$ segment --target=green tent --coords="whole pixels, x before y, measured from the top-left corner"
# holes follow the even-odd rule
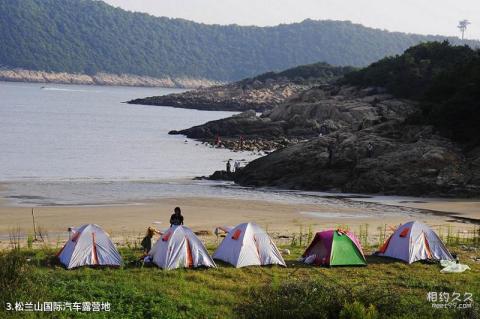
[[[302,256],[304,260],[316,265],[338,266],[359,265],[363,266],[367,265],[360,243],[353,233],[341,230],[327,230],[316,234],[312,242]]]

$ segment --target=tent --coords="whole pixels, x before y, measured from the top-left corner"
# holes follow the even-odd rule
[[[442,260],[453,260],[452,256],[435,232],[431,228],[424,224],[416,221],[411,221],[400,226],[396,230],[384,243],[376,254],[382,256],[394,258],[402,260],[410,264],[416,261],[429,259]]]
[[[122,259],[117,249],[105,231],[100,226],[93,224],[88,224],[75,228],[70,228],[70,238],[59,252],[57,256],[62,264],[68,269],[84,266],[120,266],[122,262]]]
[[[215,252],[213,258],[229,263],[238,268],[247,266],[277,264],[287,267],[278,249],[269,236],[261,227],[254,223],[244,223],[238,225],[229,231],[227,235],[223,240]]]
[[[366,261],[360,243],[353,233],[341,230],[329,230],[316,233],[315,237],[302,256],[305,263],[318,265],[335,266],[360,265],[366,265]]]
[[[154,264],[163,269],[169,270],[178,268],[205,267],[217,267],[208,253],[202,242],[198,238],[190,229],[184,226],[173,226],[165,231],[159,240],[153,246],[149,254],[151,257]]]

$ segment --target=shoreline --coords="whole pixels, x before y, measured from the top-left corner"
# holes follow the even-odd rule
[[[201,78],[175,77],[166,76],[164,77],[154,77],[129,74],[121,74],[99,73],[92,75],[61,72],[53,72],[19,69],[0,69],[0,81],[9,82],[57,84],[88,85],[111,86],[144,87],[172,88],[185,89],[194,89],[224,84],[225,83],[219,81]]]

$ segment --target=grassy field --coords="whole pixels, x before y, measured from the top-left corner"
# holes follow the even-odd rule
[[[471,256],[479,256],[480,250],[466,250],[464,246],[450,247],[452,251],[458,253],[460,260],[470,266],[472,270],[459,274],[440,274],[440,265],[419,263],[411,265],[379,257],[368,256],[368,267],[348,267],[326,268],[306,266],[296,261],[304,248],[288,246],[292,254],[286,257],[288,267],[251,267],[236,269],[220,263],[217,269],[205,269],[164,271],[154,267],[141,267],[136,261],[141,252],[133,248],[119,249],[125,261],[124,267],[117,269],[106,268],[102,269],[83,268],[74,270],[67,270],[56,264],[53,249],[19,249],[0,253],[0,299],[2,306],[1,318],[52,317],[51,313],[34,313],[5,311],[5,303],[18,301],[27,302],[59,301],[64,302],[109,302],[111,306],[110,312],[83,312],[67,311],[54,313],[55,318],[250,318],[454,318],[479,318],[480,311],[476,304],[470,309],[453,310],[435,309],[427,298],[428,292],[460,293],[463,299],[465,293],[472,293],[474,302],[478,302],[480,297],[480,263],[471,260]],[[215,247],[208,247],[212,252]]]

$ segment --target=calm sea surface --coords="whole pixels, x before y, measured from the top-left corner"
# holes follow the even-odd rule
[[[250,153],[236,153],[222,149],[215,149],[184,137],[167,135],[169,130],[185,128],[233,115],[229,112],[212,112],[153,106],[131,105],[122,102],[135,98],[182,91],[177,89],[119,87],[18,83],[0,82],[0,182],[8,185],[3,195],[18,203],[33,204],[92,203],[147,198],[164,195],[176,195],[187,192],[191,195],[201,194],[203,186],[190,180],[193,176],[206,175],[223,168],[227,159],[250,161],[258,156]]]
[[[45,181],[100,180],[104,181],[127,180],[147,180],[168,179],[204,175],[224,167],[227,158],[252,159],[253,155],[235,153],[225,150],[212,149],[192,140],[187,140],[181,136],[171,136],[167,134],[169,130],[186,128],[212,120],[233,115],[228,112],[212,112],[153,106],[129,105],[122,102],[133,98],[179,92],[173,89],[62,85],[54,85],[0,82],[0,181],[13,181],[38,180]]]

